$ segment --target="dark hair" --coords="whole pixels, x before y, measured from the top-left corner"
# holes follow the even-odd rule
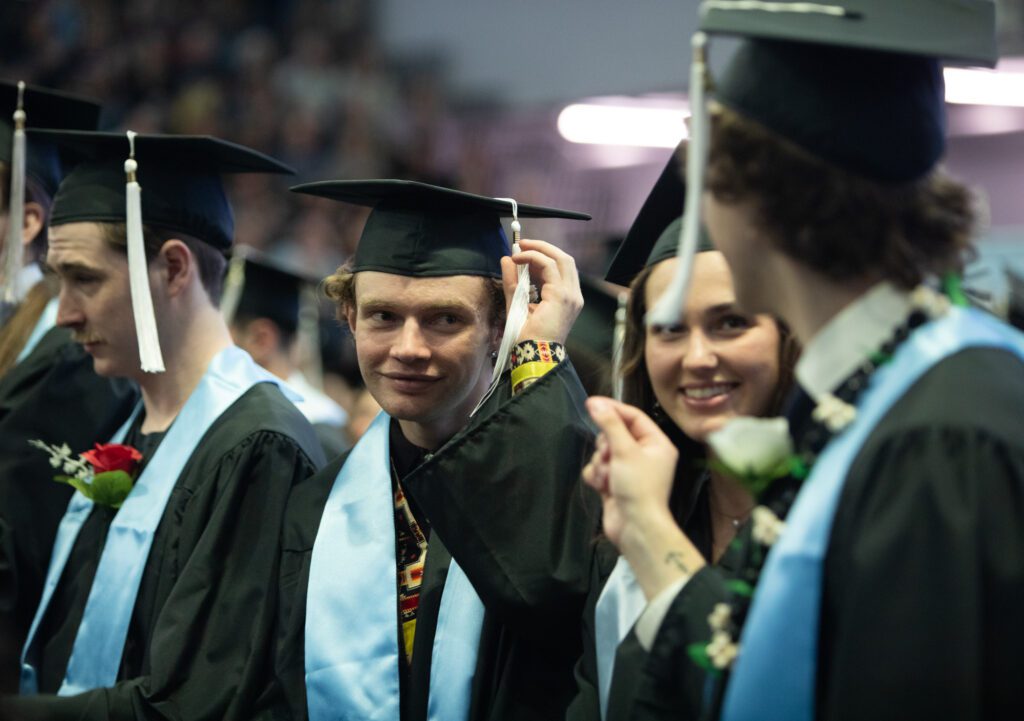
[[[25,181],[25,201],[37,203],[43,209],[43,221],[39,232],[27,248],[29,261],[37,261],[45,255],[48,237],[48,224],[52,202],[52,197],[40,182],[30,175],[26,174]],[[0,160],[0,208],[9,212],[11,179],[10,165],[6,162]]]
[[[178,239],[184,243],[195,259],[200,280],[211,302],[215,307],[219,306],[227,264],[226,256],[214,247],[192,236],[176,231],[155,228],[143,226],[143,237],[147,262],[151,262],[159,253],[165,242],[172,239]],[[127,253],[127,232],[125,223],[111,223],[103,222],[98,224],[102,230],[103,237],[110,247],[120,252]]]
[[[236,312],[231,321],[232,326],[244,331],[248,329],[249,324],[257,320],[262,319],[270,321],[277,330],[278,336],[277,350],[281,352],[286,352],[290,349],[298,334],[298,330],[297,326],[287,323],[283,323],[274,318],[267,315],[261,315],[254,313]]]
[[[767,231],[768,240],[788,256],[834,281],[873,276],[909,289],[919,284],[925,275],[961,271],[972,252],[971,240],[977,221],[976,201],[971,191],[938,168],[919,180],[901,184],[884,184],[854,174],[818,158],[729,109],[721,107],[714,112],[706,187],[720,203],[750,203],[758,224]]]
[[[677,472],[670,503],[674,516],[682,522],[680,505],[689,497],[688,489],[705,469],[706,453],[703,445],[685,435],[658,406],[646,365],[645,351],[646,329],[644,318],[647,312],[645,295],[646,286],[655,266],[646,267],[631,283],[627,311],[621,370],[624,401],[648,413],[672,438],[680,450],[680,468]],[[767,415],[779,414],[793,384],[794,370],[800,351],[800,345],[786,324],[779,319],[773,317],[779,333],[779,346],[778,359],[779,375]]]
[[[347,262],[339,267],[333,274],[324,279],[322,285],[325,295],[336,304],[336,314],[339,321],[343,323],[348,323],[345,315],[347,308],[356,308],[355,287],[355,280],[357,273],[351,270],[351,263]],[[482,277],[489,300],[488,318],[491,328],[500,329],[504,327],[506,316],[505,300],[503,287],[501,281],[490,277]]]

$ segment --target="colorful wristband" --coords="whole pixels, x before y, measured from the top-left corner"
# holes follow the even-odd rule
[[[516,345],[512,353],[512,366],[511,377],[513,394],[518,393],[543,376],[565,359],[565,350],[563,345],[556,342],[526,340]]]

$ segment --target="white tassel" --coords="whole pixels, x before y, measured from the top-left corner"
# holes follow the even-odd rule
[[[141,189],[136,177],[137,163],[135,159],[134,144],[136,133],[127,131],[131,155],[124,163],[127,178],[126,193],[126,212],[127,244],[131,297],[138,342],[142,372],[157,373],[165,371],[158,335],[148,275],[148,267],[145,254],[141,205]]]
[[[304,283],[300,292],[300,308],[298,330],[298,336],[300,340],[300,362],[303,373],[312,385],[319,390],[323,390],[323,371],[320,350],[320,309],[319,298],[316,287]]]
[[[244,289],[245,279],[246,253],[243,246],[237,246],[234,251],[229,263],[220,304],[220,310],[226,324],[230,326],[234,319]]]
[[[618,401],[623,401],[623,386],[624,382],[622,369],[627,316],[628,293],[623,292],[618,295],[618,305],[615,315],[615,321],[613,335],[612,360],[612,388],[613,398]]]
[[[517,283],[507,315],[501,343],[498,352],[489,387],[470,415],[474,415],[492,394],[509,362],[512,350],[528,317],[530,296],[530,280],[528,264],[517,265]],[[512,218],[511,227],[513,235],[512,254],[518,254],[521,250],[519,243],[521,235],[521,226],[518,220],[518,206],[516,200],[509,198],[497,198],[512,203]]]
[[[3,251],[2,269],[4,284],[3,301],[9,303],[18,303],[22,300],[21,279],[20,274],[24,261],[23,229],[24,218],[26,156],[26,136],[25,132],[26,114],[23,108],[24,82],[19,80],[17,108],[13,114],[14,126],[11,166],[11,186],[6,236]]]
[[[701,226],[700,209],[709,144],[710,121],[705,95],[708,79],[706,63],[707,36],[699,31],[692,38],[693,55],[690,82],[691,133],[687,154],[685,208],[677,255],[679,260],[676,272],[669,285],[648,313],[645,320],[647,325],[672,325],[678,322],[682,315]]]

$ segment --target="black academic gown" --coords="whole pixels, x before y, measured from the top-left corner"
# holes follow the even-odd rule
[[[191,721],[251,718],[253,701],[268,682],[276,604],[281,524],[288,494],[295,483],[312,475],[323,463],[320,447],[309,423],[275,385],[262,383],[251,388],[212,425],[194,451],[176,483],[157,530],[138,593],[116,686],[65,698],[47,695],[9,699],[5,710],[14,719],[177,719]],[[108,508],[95,508],[80,532],[38,635],[39,688],[44,695],[60,687],[113,512]]]
[[[47,454],[29,446],[27,441],[37,439],[56,444],[65,443],[76,452],[88,451],[96,442],[106,442],[129,415],[139,396],[136,387],[128,381],[103,378],[93,373],[93,360],[72,340],[67,329],[55,328],[46,333],[29,355],[0,378],[0,694],[16,692],[19,678],[19,655],[40,597],[57,526],[65,511],[72,491],[70,486],[52,481],[55,471],[49,464]]]
[[[935,365],[901,397],[872,432],[851,465],[841,494],[824,566],[817,682],[817,718],[826,721],[936,719],[965,721],[1024,718],[1024,689],[1020,668],[1020,649],[1024,647],[1024,615],[1020,609],[1024,582],[1024,364],[1007,352],[990,349],[967,349]],[[652,647],[651,682],[668,687],[677,684],[687,661],[685,648],[716,602],[727,599],[725,590],[694,585],[700,573],[676,597]],[[706,716],[716,719],[722,689]]]
[[[471,721],[560,720],[574,692],[572,667],[581,650],[579,629],[598,521],[597,501],[578,478],[592,448],[593,432],[583,405],[586,396],[570,363],[563,363],[513,398],[506,378],[465,429],[401,480],[403,489],[430,525],[429,549],[420,593],[412,666],[402,673],[402,719],[426,720],[432,646],[444,583],[453,555],[472,583],[485,608],[469,714]],[[283,550],[281,592],[291,598],[281,600],[281,640],[276,661],[281,692],[287,697],[288,710],[267,711],[270,718],[307,718],[304,675],[304,628],[310,557],[317,529],[330,488],[344,461],[344,457],[296,489],[290,502]],[[397,608],[395,638],[399,644]]]
[[[622,641],[617,649],[611,686],[609,692],[606,721],[635,718],[684,720],[698,718],[706,673],[695,665],[691,672],[674,677],[670,687],[654,686],[648,667],[654,662],[632,629]],[[578,690],[567,715],[568,721],[597,721],[601,718],[598,684],[595,611],[601,593],[619,558],[619,552],[607,539],[601,538],[593,563],[590,590],[583,619],[584,649],[575,671]],[[679,467],[670,504],[678,524],[706,559],[712,555],[713,535],[706,474],[687,481]],[[737,532],[741,543],[731,545],[714,566],[708,566],[692,579],[701,588],[707,587],[713,598],[724,592],[727,583],[743,563],[743,543],[749,535],[749,523]],[[706,615],[693,631],[702,639],[707,635]],[[674,426],[666,431],[678,439],[678,430]]]

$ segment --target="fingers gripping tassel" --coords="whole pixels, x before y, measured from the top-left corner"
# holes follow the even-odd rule
[[[508,312],[501,342],[492,374],[490,386],[474,410],[474,414],[492,394],[509,362],[512,350],[525,323],[529,313],[530,291],[529,265],[522,264],[517,267],[517,283]],[[512,248],[513,255],[520,252],[521,227],[518,217],[518,202],[511,198],[496,198],[511,204],[512,215],[511,228],[513,237]]]

